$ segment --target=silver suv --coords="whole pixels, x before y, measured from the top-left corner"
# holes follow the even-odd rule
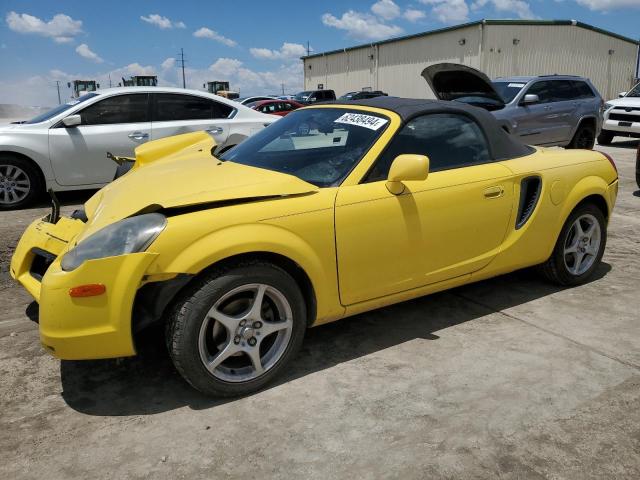
[[[597,90],[587,78],[575,76],[559,75],[501,77],[492,81],[480,71],[463,65],[443,63],[430,66],[423,70],[422,75],[430,85],[436,97],[442,100],[452,100],[481,107],[491,111],[505,130],[518,136],[527,144],[546,146],[562,146],[568,148],[592,149],[602,126],[602,111],[603,101]]]

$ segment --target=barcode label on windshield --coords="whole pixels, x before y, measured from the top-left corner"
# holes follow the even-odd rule
[[[373,130],[377,130],[386,124],[389,120],[373,116],[364,114],[350,113],[346,113],[334,121],[334,123],[339,123],[353,125],[362,127],[367,128]]]

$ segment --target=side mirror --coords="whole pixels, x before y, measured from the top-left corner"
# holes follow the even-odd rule
[[[627,92],[620,92],[618,95],[619,98],[622,98],[626,96]]]
[[[401,154],[395,158],[390,168],[386,184],[386,186],[390,193],[397,195],[402,194],[405,188],[403,181],[417,181],[424,180],[428,177],[429,169],[429,160],[427,156],[414,154]]]
[[[72,127],[79,126],[81,123],[81,115],[77,114],[73,115],[70,115],[66,117],[62,120],[62,122],[65,126],[66,127]]]
[[[538,95],[534,94],[527,94],[524,96],[523,103],[525,104],[529,104],[538,103],[540,100]]]

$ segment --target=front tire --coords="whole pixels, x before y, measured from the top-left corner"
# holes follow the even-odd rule
[[[23,208],[34,202],[43,189],[41,179],[36,168],[28,161],[17,156],[7,155],[2,155],[0,158],[0,210],[7,210]]]
[[[564,286],[573,286],[583,284],[590,280],[595,270],[600,263],[605,250],[607,235],[605,218],[601,210],[593,204],[589,203],[576,208],[567,219],[559,236],[551,256],[546,262],[539,267],[544,276],[552,282]]]
[[[600,145],[610,145],[612,142],[614,135],[610,131],[602,130],[599,135],[598,134],[597,140]]]
[[[306,328],[306,306],[300,290],[294,279],[286,272],[275,265],[259,262],[253,262],[222,271],[215,271],[205,276],[188,290],[175,305],[167,325],[166,338],[170,355],[179,373],[195,388],[208,395],[222,397],[246,395],[262,388],[281,372],[300,349]]]
[[[569,144],[566,148],[571,149],[583,149],[592,150],[595,144],[596,136],[594,127],[588,124],[582,123],[578,128]]]

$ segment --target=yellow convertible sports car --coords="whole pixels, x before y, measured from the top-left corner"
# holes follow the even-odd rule
[[[137,148],[134,168],[100,191],[70,217],[59,218],[56,211],[30,225],[16,248],[10,272],[40,304],[40,339],[45,348],[61,359],[93,359],[135,355],[137,341],[149,325],[164,324],[168,349],[177,369],[192,386],[210,395],[241,395],[260,389],[286,367],[301,346],[306,328],[423,295],[535,265],[552,281],[573,286],[590,279],[605,249],[607,226],[617,195],[617,172],[610,158],[596,151],[534,149],[506,134],[487,111],[451,102],[381,97],[362,101],[319,105],[297,110],[217,158],[213,154],[214,142],[206,132],[192,133],[151,142]]]

